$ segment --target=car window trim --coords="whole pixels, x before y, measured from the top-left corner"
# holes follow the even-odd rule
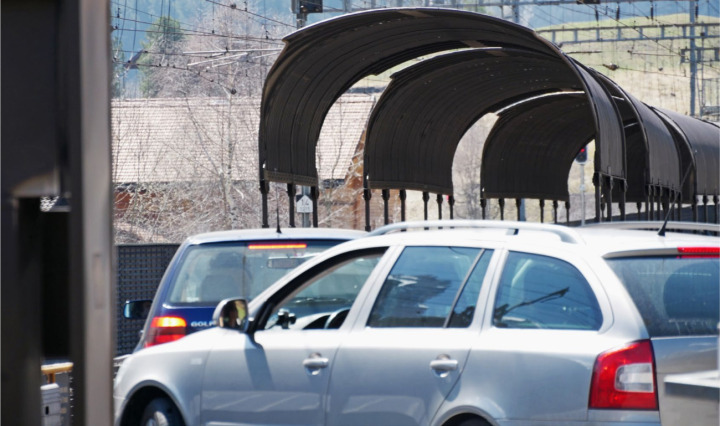
[[[381,263],[383,257],[387,254],[388,246],[381,246],[379,247],[363,248],[342,253],[313,266],[309,269],[290,281],[263,302],[255,317],[251,319],[249,330],[252,332],[262,331],[276,306],[281,303],[297,290],[324,271],[352,259],[366,255],[379,254]],[[356,301],[360,298],[364,288],[367,284],[367,280],[365,284],[358,295],[355,300]],[[368,280],[373,276],[375,270],[369,275]],[[375,269],[379,267],[379,262]]]
[[[463,280],[456,293],[448,315],[446,317],[442,327],[443,329],[448,328],[460,298],[470,278],[473,274],[476,268],[482,257],[488,249],[482,248],[481,247],[479,252],[476,256],[473,262],[469,268]],[[485,277],[483,275],[483,282]],[[477,303],[475,308],[477,310]],[[488,271],[486,270],[485,275]],[[472,320],[470,323],[472,324]],[[469,326],[463,328],[470,327]],[[474,314],[473,317],[474,320]]]

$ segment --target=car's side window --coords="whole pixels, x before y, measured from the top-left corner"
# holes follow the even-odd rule
[[[314,276],[286,298],[274,308],[264,328],[276,330],[293,329],[332,329],[340,327],[362,287],[383,255],[382,250],[363,253],[332,265]]]
[[[546,256],[510,251],[501,276],[494,306],[493,324],[497,327],[506,328],[532,328],[555,329],[599,330],[602,322],[602,315],[596,298],[590,286],[582,274],[572,265],[564,261]]]
[[[400,256],[385,281],[375,302],[367,324],[371,327],[467,327],[472,320],[481,286],[492,251],[475,248],[447,247],[407,247]]]

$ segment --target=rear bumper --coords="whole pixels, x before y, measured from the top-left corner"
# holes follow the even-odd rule
[[[526,420],[497,420],[496,423],[500,426],[661,426],[659,411],[611,410],[588,410],[588,421],[559,421],[555,420],[551,421],[535,420],[530,421]]]

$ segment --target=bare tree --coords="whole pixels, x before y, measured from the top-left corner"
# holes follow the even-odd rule
[[[481,168],[484,143],[492,126],[498,117],[488,114],[469,129],[463,137],[456,151],[453,164],[453,174],[454,196],[456,200],[455,209],[455,217],[467,219],[482,219],[482,210],[481,201],[482,195]],[[490,219],[499,218],[499,209],[493,203],[487,205],[486,218]]]
[[[173,55],[164,55],[165,62],[154,62],[152,58],[167,52],[153,51],[150,46],[146,64],[153,72],[145,74],[154,99],[118,101],[113,104],[114,178],[116,185],[116,239],[120,242],[159,241],[180,241],[190,234],[212,230],[259,227],[259,192],[257,186],[257,137],[261,91],[265,75],[281,46],[277,26],[265,26],[257,16],[237,9],[223,8],[202,18],[199,27],[213,28],[214,37],[186,34],[174,44]]]

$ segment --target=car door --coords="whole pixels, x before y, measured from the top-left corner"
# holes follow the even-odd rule
[[[202,421],[208,425],[323,425],[325,418],[325,405],[324,398],[337,348],[345,332],[338,329],[344,318],[363,296],[361,290],[382,257],[384,249],[373,249],[339,256],[319,265],[290,283],[266,302],[267,310],[258,321],[257,329],[253,334],[231,333],[213,349],[207,362],[201,401]]]
[[[372,304],[366,302],[365,315],[361,314],[348,337],[342,344],[335,359],[328,395],[328,425],[419,425],[428,424],[434,413],[456,383],[465,363],[471,342],[478,334],[475,319],[482,316],[476,309],[480,292],[492,254],[492,250],[452,247],[405,247],[384,281]]]
[[[586,265],[581,265],[580,258],[565,253],[565,258],[511,250],[507,255],[490,303],[493,311],[485,313],[488,324],[474,344],[468,362],[459,399],[463,401],[490,401],[483,408],[499,421],[554,422],[586,420],[593,365],[598,354],[627,340],[627,335],[602,335],[611,322],[611,315],[605,297],[599,287],[591,284],[590,280],[597,282]]]

